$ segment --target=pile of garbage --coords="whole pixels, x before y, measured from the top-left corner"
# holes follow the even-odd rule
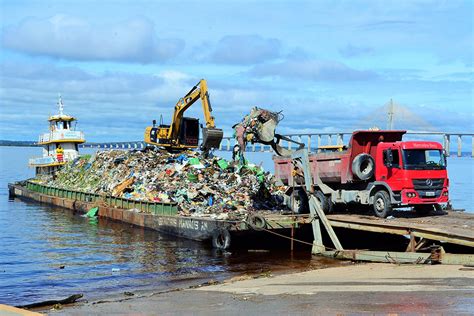
[[[212,214],[227,218],[229,214],[247,214],[252,211],[264,209],[269,210],[284,209],[283,200],[284,187],[280,186],[272,175],[254,164],[229,161],[215,156],[205,159],[196,152],[172,153],[156,148],[148,148],[138,151],[114,150],[98,152],[94,155],[83,156],[67,164],[53,176],[36,179],[43,184],[64,189],[95,193],[137,200],[169,203],[176,202],[180,211],[180,215],[208,216]]]

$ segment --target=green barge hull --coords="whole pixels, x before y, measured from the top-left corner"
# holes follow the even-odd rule
[[[274,233],[286,236],[290,235],[291,231],[310,223],[310,215],[283,215],[268,211],[253,214],[253,219],[231,220],[222,220],[198,216],[182,216],[178,214],[178,207],[176,203],[147,202],[83,192],[68,190],[41,185],[30,181],[23,181],[8,185],[10,197],[16,197],[22,199],[53,205],[69,209],[85,215],[92,207],[99,207],[98,216],[154,230],[171,235],[198,241],[208,242],[217,248],[227,249],[234,238],[259,233],[270,235]]]

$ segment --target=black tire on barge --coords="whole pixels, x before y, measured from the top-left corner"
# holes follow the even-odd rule
[[[230,248],[231,242],[231,236],[228,230],[221,228],[223,229],[218,229],[214,231],[212,238],[212,246],[217,249],[221,250],[225,250],[229,248]]]

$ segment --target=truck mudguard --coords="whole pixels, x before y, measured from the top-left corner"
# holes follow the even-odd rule
[[[382,189],[386,190],[389,194],[392,203],[395,204],[402,202],[400,201],[402,200],[398,200],[392,190],[385,182],[379,181],[375,181],[370,184],[367,189],[369,190],[369,195],[371,199],[375,194],[375,193],[381,189]]]

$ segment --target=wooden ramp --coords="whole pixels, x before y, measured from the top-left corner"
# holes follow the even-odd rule
[[[412,237],[417,237],[425,239],[446,242],[466,246],[474,248],[474,214],[453,211],[441,214],[435,214],[424,216],[418,216],[410,212],[404,211],[399,211],[388,219],[382,219],[374,216],[362,215],[349,215],[345,214],[327,215],[328,220],[333,227],[338,227],[371,232],[395,234],[400,235],[408,235]]]

